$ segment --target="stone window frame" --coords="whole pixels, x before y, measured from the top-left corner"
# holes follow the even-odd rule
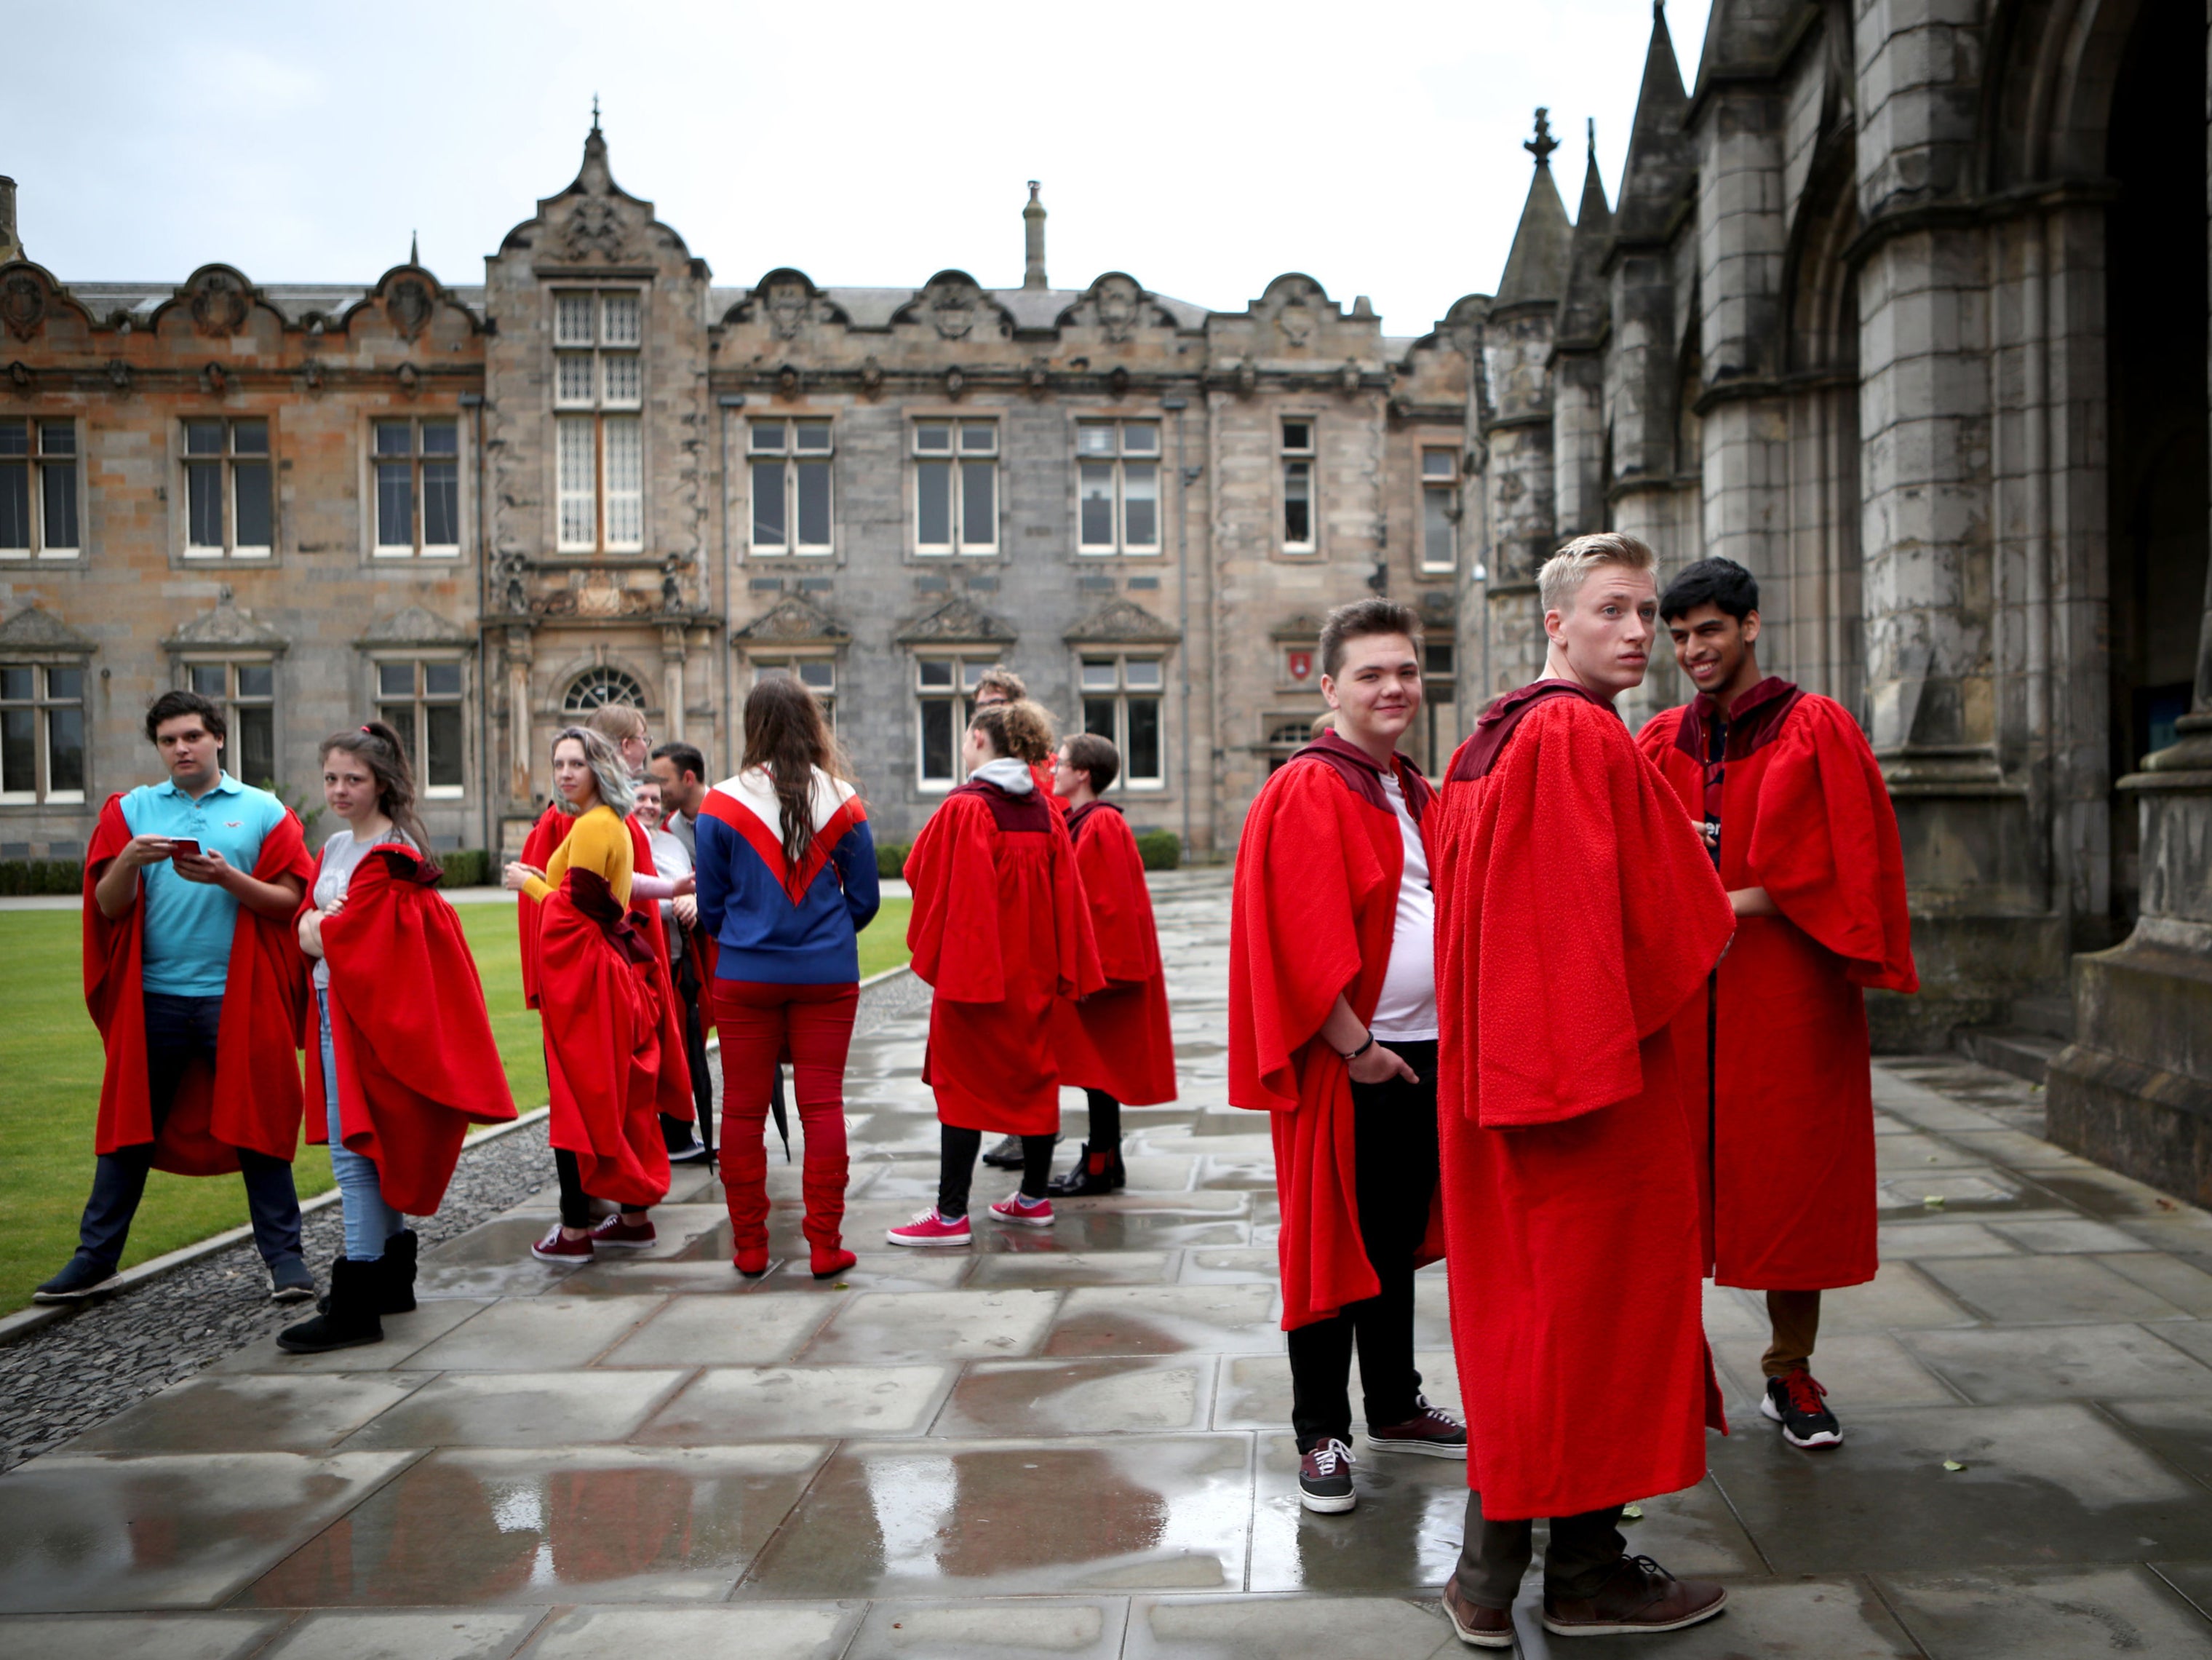
[[[598,708],[617,702],[625,703],[650,714],[650,690],[643,678],[621,665],[599,661],[588,662],[559,679],[560,693],[553,711],[562,725],[583,725]],[[610,686],[619,681],[635,690],[636,696],[604,697],[587,702],[579,702],[576,696],[587,682]]]
[[[1463,515],[1461,440],[1440,443],[1421,436],[1415,442],[1414,569],[1421,576],[1448,576],[1458,571],[1460,559],[1460,529]],[[1431,557],[1431,512],[1438,508],[1441,497],[1444,527],[1451,545],[1449,556],[1440,562]],[[1441,471],[1431,471],[1431,463],[1440,457],[1446,465]]]
[[[1316,714],[1278,709],[1261,715],[1261,739],[1254,750],[1267,758],[1269,775],[1279,769],[1296,751],[1312,740],[1311,727]]]
[[[264,569],[279,563],[283,558],[285,519],[279,485],[284,459],[280,408],[226,408],[179,414],[171,422],[171,498],[179,509],[172,514],[172,560],[179,568],[199,569],[237,565]],[[268,544],[240,544],[237,539],[238,475],[241,468],[259,467],[266,472],[268,483]],[[195,471],[214,470],[221,478],[222,544],[196,544],[192,538],[192,487]],[[223,427],[220,451],[194,450],[193,427],[216,421]],[[238,428],[258,422],[265,430],[265,449],[259,453],[238,449]]]
[[[965,780],[960,770],[959,747],[974,709],[974,694],[985,672],[1004,660],[1004,648],[996,647],[911,650],[913,671],[908,681],[915,707],[913,733],[913,776],[916,789],[926,794],[946,794]],[[933,776],[926,770],[927,723],[932,708],[946,706],[951,709],[950,772]],[[951,664],[951,678],[942,685],[931,684],[930,666]]]
[[[1423,642],[1423,695],[1417,730],[1425,751],[1416,758],[1431,781],[1440,780],[1463,733],[1459,730],[1457,713],[1457,642],[1451,638],[1435,639],[1425,635]],[[1439,720],[1447,722],[1440,729]]]
[[[1166,551],[1167,467],[1164,456],[1166,423],[1159,415],[1129,416],[1073,410],[1071,439],[1073,542],[1079,561],[1085,563],[1114,558],[1160,559]],[[1154,538],[1150,544],[1130,542],[1127,537],[1126,470],[1132,465],[1152,466],[1153,472]],[[1112,471],[1112,535],[1105,543],[1085,541],[1085,475],[1087,469],[1109,465]],[[1115,439],[1111,454],[1084,451],[1085,431],[1110,427]],[[1150,453],[1129,450],[1124,434],[1131,428],[1148,429],[1154,435],[1155,447]]]
[[[834,561],[837,553],[837,423],[833,414],[823,412],[747,417],[744,423],[746,558]],[[828,485],[828,539],[818,543],[801,541],[803,468],[821,466]],[[786,535],[781,542],[766,544],[757,539],[759,525],[757,510],[763,472],[780,470]],[[762,429],[781,427],[784,443],[780,450],[758,447],[756,441]],[[821,447],[802,448],[799,441],[803,433],[823,429],[828,441]]]
[[[22,467],[27,477],[27,544],[21,547],[0,547],[0,562],[44,564],[80,563],[88,556],[89,504],[87,454],[87,422],[78,414],[47,415],[31,413],[0,415],[0,428],[23,426],[25,447],[21,453],[0,452],[0,467]],[[68,496],[76,532],[75,544],[57,549],[47,542],[49,480],[55,471],[65,465],[73,475]],[[66,454],[47,448],[53,428],[68,427],[70,449]]]
[[[1000,410],[982,412],[966,407],[939,408],[909,408],[902,412],[907,479],[906,527],[908,562],[929,563],[1000,558],[1005,553],[1006,513],[1004,479],[1007,424]],[[963,473],[949,490],[948,512],[953,522],[951,540],[932,544],[921,540],[923,467],[939,465]],[[987,544],[968,535],[965,468],[979,465],[989,468],[992,495],[992,536]],[[951,447],[942,452],[922,450],[921,429],[935,425],[951,428]],[[993,440],[989,452],[966,447],[964,436],[969,429],[989,431]]]
[[[1273,430],[1274,460],[1274,518],[1271,539],[1278,557],[1302,562],[1323,558],[1321,504],[1321,441],[1322,421],[1321,411],[1280,408],[1273,412]],[[1292,468],[1304,468],[1307,536],[1304,541],[1291,541],[1289,532]],[[1302,447],[1291,445],[1289,428],[1302,424],[1306,429],[1308,441]]]
[[[0,680],[0,718],[28,711],[33,724],[33,784],[27,791],[9,787],[15,781],[0,775],[0,809],[43,808],[61,806],[82,806],[92,798],[94,751],[89,716],[89,654],[18,648],[0,652],[0,670],[27,672],[31,678],[26,694],[19,697],[9,695],[4,680]],[[81,785],[74,790],[52,790],[53,712],[73,709],[78,716]],[[57,671],[77,676],[77,692],[74,697],[54,693],[51,678]]]
[[[361,528],[363,562],[376,567],[410,567],[419,562],[439,565],[460,562],[472,551],[469,527],[473,505],[471,489],[467,425],[459,410],[410,411],[386,409],[364,411],[360,419],[361,500],[366,504]],[[454,498],[457,540],[452,544],[427,544],[422,540],[423,508],[422,473],[426,465],[450,462],[455,469]],[[381,468],[403,462],[410,466],[412,524],[409,545],[388,544],[382,540]],[[422,428],[433,424],[452,424],[456,435],[452,453],[434,454],[422,447]],[[380,429],[403,424],[409,428],[410,449],[405,455],[382,453],[379,447]]]
[[[1131,649],[1097,647],[1075,650],[1074,673],[1080,731],[1095,733],[1114,744],[1121,758],[1121,768],[1108,793],[1164,794],[1173,772],[1168,752],[1166,650],[1158,648]],[[1154,708],[1157,773],[1139,777],[1130,764],[1129,708],[1136,702],[1149,703]],[[1130,673],[1132,665],[1148,666],[1157,676],[1148,686]],[[1094,721],[1095,706],[1108,705],[1107,731]],[[1103,679],[1093,672],[1102,666],[1108,673]]]
[[[283,782],[280,775],[284,752],[286,702],[279,679],[283,651],[272,648],[228,648],[210,647],[180,649],[173,653],[173,678],[175,687],[209,696],[222,711],[228,729],[221,756],[221,766],[249,787],[276,791]],[[245,769],[245,731],[253,718],[266,714],[270,764],[266,778],[250,777]],[[240,691],[240,669],[267,669],[270,683],[268,691]],[[221,690],[209,690],[204,670],[221,671]]]
[[[556,553],[570,555],[641,554],[649,546],[649,438],[644,417],[644,356],[649,286],[637,283],[599,283],[570,280],[546,283],[551,373],[548,379],[552,441],[548,452],[553,474],[551,538]],[[637,489],[616,492],[611,483],[611,431],[635,432]],[[575,489],[563,460],[570,435],[589,426],[591,479],[589,490]],[[592,503],[592,533],[589,538],[570,537],[563,504],[588,496]],[[637,536],[634,538],[611,534],[613,506],[635,496]],[[636,325],[634,335],[623,336],[610,326],[610,299],[632,299]],[[589,392],[564,391],[564,364],[584,361],[589,364]],[[574,314],[562,301],[586,295],[592,298],[589,336],[570,327]],[[633,386],[609,393],[610,365],[617,361],[636,365]]]
[[[834,738],[837,732],[841,649],[833,645],[809,647],[769,646],[757,648],[749,647],[743,653],[749,673],[748,690],[772,673],[792,673],[812,693],[822,708]],[[825,669],[826,676],[808,676],[805,670]]]
[[[446,802],[466,800],[471,767],[470,714],[473,702],[470,675],[471,654],[466,647],[393,646],[367,650],[370,699],[378,718],[396,729],[404,739],[422,800]],[[428,709],[452,708],[460,712],[459,783],[433,782],[428,741]],[[433,665],[458,669],[458,689],[451,693],[428,688],[427,669]],[[413,668],[412,686],[404,691],[386,690],[386,670],[404,665]],[[404,721],[393,721],[392,713],[404,707],[408,711]]]

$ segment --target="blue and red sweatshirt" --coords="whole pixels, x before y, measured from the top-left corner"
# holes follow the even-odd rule
[[[717,944],[716,977],[730,981],[806,985],[846,983],[858,980],[856,933],[873,919],[880,904],[874,845],[862,801],[850,786],[817,769],[812,794],[813,837],[805,858],[794,868],[784,854],[779,802],[764,771],[751,768],[711,787],[695,824],[696,899],[701,924]]]

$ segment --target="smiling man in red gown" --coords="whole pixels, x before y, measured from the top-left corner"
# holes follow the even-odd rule
[[[1571,541],[1539,574],[1548,647],[1545,677],[1493,702],[1455,755],[1426,826],[1436,896],[1442,1165],[1454,1341],[1468,1426],[1469,1498],[1462,1558],[1443,1600],[1459,1637],[1474,1646],[1511,1646],[1511,1605],[1532,1554],[1532,1518],[1551,1517],[1541,1620],[1557,1634],[1670,1631],[1717,1614],[1727,1597],[1721,1585],[1677,1579],[1626,1548],[1616,1525],[1625,1503],[1695,1485],[1705,1474],[1705,1428],[1721,1420],[1702,1326],[1697,1156],[1681,1095],[1668,1026],[1726,948],[1734,918],[1701,841],[1613,708],[1613,698],[1642,681],[1657,629],[1653,553],[1633,538],[1606,532]]]
[[[1279,1255],[1304,1507],[1325,1513],[1353,1509],[1348,1377],[1354,1346],[1358,1351],[1368,1446],[1377,1450],[1464,1458],[1467,1431],[1423,1398],[1413,1360],[1413,1271],[1442,1254],[1437,1207],[1435,931],[1422,822],[1433,794],[1417,767],[1394,748],[1420,706],[1422,650],[1417,617],[1408,607],[1371,599],[1333,611],[1321,633],[1322,684],[1336,726],[1297,753],[1267,781],[1247,816],[1237,857],[1231,952],[1230,1102],[1270,1113],[1281,1218]]]
[[[1731,952],[1676,1018],[1673,1030],[1693,1128],[1702,1140],[1706,1263],[1718,1284],[1765,1290],[1771,1329],[1762,1410],[1798,1448],[1835,1446],[1843,1433],[1809,1368],[1824,1290],[1867,1282],[1877,1272],[1875,1148],[1864,988],[1916,991],[1899,828],[1878,765],[1857,725],[1841,704],[1760,672],[1754,649],[1760,626],[1757,581],[1735,561],[1711,557],[1689,566],[1668,586],[1659,607],[1680,664],[1698,690],[1693,702],[1653,717],[1638,739],[1702,829],[1740,922]]]

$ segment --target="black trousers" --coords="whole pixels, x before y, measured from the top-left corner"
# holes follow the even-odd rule
[[[1483,1519],[1479,1493],[1470,1492],[1467,1499],[1462,1551],[1454,1577],[1462,1596],[1472,1603],[1493,1609],[1510,1608],[1533,1556],[1533,1524],[1528,1519],[1492,1522]],[[1544,1567],[1547,1593],[1576,1597],[1589,1596],[1600,1588],[1625,1554],[1626,1542],[1617,1526],[1624,1507],[1617,1506],[1552,1519]]]
[[[1389,1043],[1419,1074],[1418,1083],[1398,1078],[1376,1085],[1353,1084],[1356,1195],[1363,1244],[1381,1286],[1379,1295],[1287,1333],[1292,1383],[1292,1424],[1302,1454],[1328,1437],[1349,1442],[1352,1418],[1347,1384],[1355,1344],[1362,1373],[1364,1419],[1370,1426],[1394,1426],[1413,1417],[1421,1380],[1413,1363],[1413,1262],[1425,1231],[1438,1177],[1436,1043]]]
[[[1119,1148],[1122,1139],[1120,1104],[1116,1098],[1100,1090],[1086,1088],[1085,1091],[1089,1110],[1089,1132],[1085,1146],[1103,1150]]]
[[[940,1124],[940,1184],[937,1207],[940,1216],[954,1219],[967,1214],[974,1170],[981,1148],[981,1131]],[[1043,1197],[1048,1183],[1055,1138],[1051,1134],[1021,1137],[1024,1164],[1018,1190],[1030,1198]]]
[[[672,1153],[684,1150],[696,1142],[711,1151],[714,1146],[714,1072],[709,1060],[701,1002],[704,991],[696,972],[695,953],[688,949],[673,960],[673,988],[683,1012],[684,1038],[696,1114],[696,1126],[665,1114],[661,1117],[665,1144]]]
[[[112,1269],[119,1262],[155,1158],[155,1145],[186,1070],[196,1059],[214,1066],[223,997],[195,997],[143,993],[149,1109],[155,1140],[120,1148],[97,1159],[94,1184],[81,1219],[79,1256]],[[290,1163],[253,1150],[237,1149],[257,1248],[267,1263],[301,1255],[301,1217]]]

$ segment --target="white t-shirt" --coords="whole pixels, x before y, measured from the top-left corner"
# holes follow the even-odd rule
[[[1382,1043],[1435,1041],[1438,1036],[1434,968],[1434,901],[1420,830],[1407,808],[1401,787],[1394,774],[1385,773],[1379,782],[1399,821],[1404,858],[1389,961],[1370,1030]]]
[[[411,838],[394,826],[376,843],[357,842],[350,829],[337,830],[324,844],[320,865],[311,897],[317,909],[326,909],[335,902],[343,898],[349,889],[350,878],[374,844],[396,843],[413,847]],[[328,988],[330,975],[326,958],[316,958],[312,983],[319,989]]]

